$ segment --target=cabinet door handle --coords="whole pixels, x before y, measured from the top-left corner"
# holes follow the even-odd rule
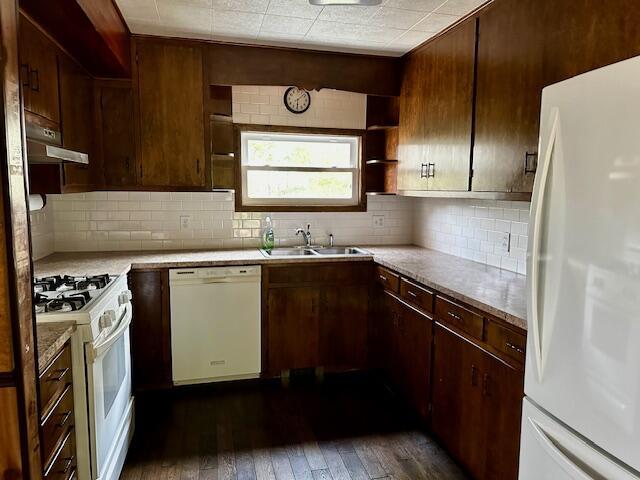
[[[385,276],[381,274],[380,273],[379,277],[383,282],[387,282],[388,280],[389,279]]]
[[[477,386],[477,367],[474,365],[472,365],[471,370],[471,385],[473,386]]]
[[[534,174],[537,169],[538,152],[530,152],[526,151],[524,159],[524,174]]]
[[[47,377],[47,381],[57,382],[61,381],[64,377],[69,371],[69,368],[65,368],[63,369],[57,370],[51,374]],[[59,374],[55,375],[53,375],[57,372]]]
[[[39,92],[39,74],[37,69],[34,69],[30,71],[29,80],[30,86],[32,91]]]
[[[447,314],[454,319],[459,322],[462,322],[462,317],[461,317],[453,312],[449,311],[448,310]]]
[[[483,387],[482,385],[483,391],[482,390],[483,396],[489,397],[491,396],[490,387],[490,377],[486,372],[483,376]]]
[[[29,80],[30,82],[30,72],[29,65],[27,64],[21,64],[20,67],[20,77],[22,81],[22,86],[27,89],[30,85]]]
[[[523,354],[525,353],[524,349],[508,341],[504,343],[506,347],[515,351],[518,353]]]
[[[200,161],[198,157],[196,160],[196,170],[199,175],[200,172]]]
[[[415,298],[417,298],[417,294],[412,291],[409,290],[407,291],[408,295],[409,295]]]
[[[421,166],[420,174],[420,178],[427,178],[428,176],[428,164],[424,163],[422,163]]]
[[[427,177],[430,178],[436,177],[435,176],[435,163],[428,163]]]
[[[73,464],[74,457],[68,457],[64,459],[65,463],[63,469],[57,472],[57,473],[62,474],[66,474],[72,466]]]
[[[69,419],[71,416],[73,412],[72,411],[68,411],[61,414],[60,414],[62,418],[58,424],[56,425],[59,427],[63,427]]]

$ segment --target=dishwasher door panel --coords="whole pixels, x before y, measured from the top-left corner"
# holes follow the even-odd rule
[[[173,379],[175,384],[189,384],[238,379],[259,377],[261,369],[261,345],[260,332],[261,286],[259,280],[242,281],[236,278],[232,281],[215,282],[207,279],[200,283],[171,283],[171,328]]]

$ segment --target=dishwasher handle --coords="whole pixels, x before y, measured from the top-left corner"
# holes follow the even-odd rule
[[[220,277],[200,278],[196,278],[174,279],[170,280],[170,285],[173,286],[201,285],[229,283],[253,283],[260,282],[261,276],[231,276],[229,277]]]
[[[171,285],[198,285],[220,283],[243,283],[260,281],[261,277],[261,270],[260,266],[231,266],[229,267],[206,267],[187,269],[170,269],[169,276]]]

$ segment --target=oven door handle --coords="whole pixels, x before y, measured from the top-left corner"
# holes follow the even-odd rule
[[[89,363],[94,363],[96,359],[97,359],[107,352],[110,347],[119,339],[130,326],[132,319],[132,314],[129,308],[125,308],[125,312],[117,326],[108,337],[96,344],[92,343],[87,345],[87,359]]]

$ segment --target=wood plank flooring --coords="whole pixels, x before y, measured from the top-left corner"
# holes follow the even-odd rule
[[[402,403],[379,383],[368,376],[351,376],[328,377],[322,385],[294,382],[286,389],[278,383],[242,384],[181,389],[169,392],[138,395],[136,407],[137,422],[135,436],[120,479],[126,480],[366,480],[370,479],[415,480],[463,479],[467,478],[440,447],[421,429]]]

